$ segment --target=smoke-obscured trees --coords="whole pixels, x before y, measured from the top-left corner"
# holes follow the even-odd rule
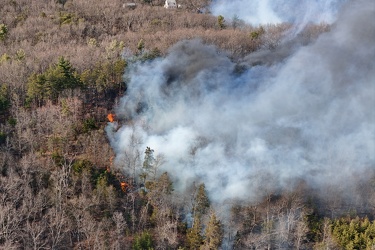
[[[249,206],[241,207],[235,204],[232,208],[232,222],[231,226],[237,233],[236,239],[234,245],[235,249],[250,248],[270,248],[303,249],[304,244],[308,242],[307,235],[309,233],[308,216],[312,212],[306,206],[299,194],[291,193],[286,193],[281,196],[270,195],[261,203],[255,206]]]
[[[151,145],[156,153],[151,162],[144,158],[145,138],[136,133],[130,133],[130,141],[117,153],[123,155],[111,163],[112,152],[103,128],[106,124],[106,116],[125,89],[123,72],[130,68],[128,63],[149,64],[151,59],[169,54],[169,48],[178,41],[199,37],[203,44],[214,44],[217,48],[215,55],[227,53],[235,65],[240,61],[254,69],[288,60],[296,48],[320,41],[313,49],[314,58],[332,53],[332,58],[347,55],[336,61],[326,61],[325,70],[336,69],[329,78],[347,84],[348,73],[359,72],[349,90],[340,85],[340,91],[350,93],[350,101],[345,101],[345,107],[334,117],[336,134],[340,129],[340,120],[346,109],[352,117],[361,114],[356,107],[364,104],[354,98],[363,75],[361,69],[370,69],[366,79],[372,79],[371,67],[366,59],[372,50],[361,49],[372,33],[372,26],[365,15],[340,20],[345,28],[356,27],[351,30],[345,29],[329,42],[344,46],[327,49],[321,42],[328,35],[320,36],[341,24],[310,24],[289,44],[285,44],[285,36],[294,32],[290,24],[272,24],[255,27],[235,18],[223,29],[219,28],[217,17],[209,14],[197,14],[210,2],[205,0],[179,1],[184,7],[173,12],[162,8],[163,1],[153,1],[153,6],[138,1],[135,9],[122,8],[124,1],[76,0],[61,4],[54,1],[21,1],[0,1],[0,249],[7,249],[108,249],[153,248],[162,249],[184,247],[193,249],[206,248],[219,248],[222,225],[226,230],[223,241],[237,249],[266,248],[303,249],[322,248],[373,248],[373,221],[353,218],[356,214],[352,207],[362,208],[357,215],[373,215],[375,194],[370,182],[362,181],[357,193],[344,193],[359,200],[354,204],[339,202],[338,192],[329,191],[323,200],[313,199],[307,204],[310,192],[302,192],[296,196],[285,193],[273,194],[248,205],[245,200],[232,208],[232,216],[210,216],[209,209],[215,209],[215,196],[211,196],[213,181],[202,183],[205,176],[182,184],[195,187],[180,194],[180,180],[174,183],[177,164],[164,174],[163,158],[156,154],[164,148]],[[144,181],[138,181],[144,161],[150,170]],[[288,135],[302,134],[298,129],[285,126]],[[241,64],[233,73],[238,77],[247,69]],[[365,53],[365,57],[345,53],[352,47],[359,53]],[[262,114],[253,115],[252,119],[261,119],[264,113],[273,109],[260,108]],[[275,109],[279,113],[288,98],[284,98]],[[360,100],[371,101],[370,88],[366,88],[367,95]],[[317,80],[307,92],[316,94]],[[361,0],[360,4],[370,11],[372,6]],[[264,145],[253,144],[249,148],[261,150]],[[339,66],[344,62],[349,63],[351,71]],[[292,68],[293,75],[299,75],[301,68]],[[363,145],[358,144],[358,156],[363,154]],[[273,133],[276,129],[269,129],[266,135],[275,138]],[[308,150],[306,161],[311,160],[313,150]],[[125,117],[124,123],[135,124],[131,118]],[[198,112],[192,112],[196,119],[203,109],[201,105]],[[353,127],[346,123],[344,130],[351,132]],[[339,150],[340,154],[351,156],[350,151]],[[320,65],[319,61],[308,67],[308,63],[303,67],[310,68]],[[229,107],[225,105],[220,114],[221,117]],[[365,163],[371,167],[372,158],[368,158]],[[136,47],[141,39],[143,43],[141,50]],[[282,144],[294,142],[286,137]],[[121,190],[120,181],[129,187]],[[284,127],[284,120],[279,120],[279,126]],[[332,147],[349,144],[345,141]],[[229,98],[226,94],[218,103]],[[356,143],[354,134],[349,141]],[[200,77],[211,72],[204,70]],[[182,66],[182,72],[186,72],[188,67]],[[195,160],[200,151],[195,149]],[[358,67],[350,61],[360,62]],[[213,89],[203,89],[210,92],[212,97]],[[348,214],[343,220],[337,217]],[[306,96],[297,94],[299,100]],[[334,172],[332,180],[340,173]],[[210,112],[207,119],[217,112]],[[232,233],[238,235],[233,241]],[[277,92],[274,96],[285,96]],[[229,178],[227,185],[234,182]],[[317,170],[314,175],[322,174]],[[203,104],[211,98],[205,98]],[[353,124],[358,124],[360,117]]]
[[[198,217],[200,218],[207,213],[208,209],[210,206],[210,202],[205,188],[205,184],[203,183],[199,185],[194,198],[193,207],[192,211],[193,217]]]

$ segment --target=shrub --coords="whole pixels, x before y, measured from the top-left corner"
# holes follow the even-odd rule
[[[6,25],[4,24],[0,24],[0,40],[2,41],[6,39],[8,34],[8,29]]]
[[[144,232],[140,235],[135,237],[135,240],[134,240],[132,249],[135,250],[152,250],[153,248],[152,238],[149,232],[145,231],[147,232]]]

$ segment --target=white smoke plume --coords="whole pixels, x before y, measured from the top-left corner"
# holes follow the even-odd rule
[[[212,3],[210,8],[212,13],[215,15],[222,15],[227,18],[231,18],[235,15],[239,18],[250,24],[256,25],[263,24],[292,23],[300,26],[304,26],[308,23],[319,23],[323,22],[332,23],[336,20],[337,13],[340,8],[347,0],[316,0],[312,1],[306,0],[235,0],[231,1],[217,0]]]
[[[114,131],[111,124],[106,128],[116,155],[117,163],[131,175],[136,162],[144,158],[131,157],[136,152],[144,152],[147,146],[155,150],[155,154],[163,154],[165,161],[159,171],[168,171],[175,181],[175,187],[183,189],[195,180],[203,181],[212,200],[219,202],[234,198],[256,201],[266,191],[291,190],[297,182],[302,180],[313,188],[322,189],[333,186],[343,191],[340,195],[351,195],[356,181],[365,181],[372,176],[375,165],[375,24],[375,3],[370,0],[360,0],[351,2],[343,8],[330,32],[322,34],[313,44],[299,48],[287,58],[267,66],[249,66],[245,72],[236,72],[236,66],[227,55],[213,46],[204,44],[200,40],[183,41],[172,47],[165,58],[133,66],[126,75],[129,79],[128,90],[117,109],[117,115],[128,121],[118,131]]]

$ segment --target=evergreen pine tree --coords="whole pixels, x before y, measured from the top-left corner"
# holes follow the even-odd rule
[[[187,234],[187,245],[189,249],[195,249],[193,250],[200,249],[201,246],[203,241],[203,237],[201,233],[202,229],[202,227],[200,219],[197,215],[194,219],[193,225],[192,228],[188,229]]]
[[[153,154],[154,152],[154,150],[149,147],[146,147],[144,160],[143,163],[142,173],[140,175],[141,180],[145,183],[147,178],[152,170],[154,166],[155,159]]]
[[[205,187],[204,183],[203,183],[199,185],[196,196],[195,197],[193,209],[193,215],[201,217],[204,214],[206,214],[208,207],[209,209],[210,203],[208,196],[207,196]]]
[[[213,211],[210,216],[210,219],[206,229],[206,237],[204,241],[204,245],[203,249],[208,250],[215,250],[219,248],[222,242],[223,234],[223,230],[221,222],[217,219],[216,215]]]

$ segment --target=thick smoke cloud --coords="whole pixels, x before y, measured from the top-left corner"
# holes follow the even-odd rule
[[[251,66],[244,72],[237,72],[235,63],[230,60],[227,55],[213,46],[204,44],[198,40],[180,42],[173,47],[165,58],[134,66],[127,74],[129,78],[129,87],[117,110],[118,115],[128,122],[115,132],[110,124],[106,129],[116,154],[117,162],[128,174],[133,174],[132,163],[143,160],[134,156],[138,152],[143,153],[147,145],[155,150],[155,154],[163,154],[165,161],[159,171],[168,171],[175,181],[176,187],[182,189],[196,180],[204,181],[211,199],[218,202],[233,198],[245,199],[255,201],[265,192],[291,189],[301,180],[313,188],[322,189],[333,187],[346,191],[340,195],[351,195],[355,185],[354,180],[365,182],[375,168],[375,30],[375,6],[371,0],[352,2],[343,9],[330,32],[322,34],[313,44],[299,48],[287,58],[269,65]]]
[[[337,15],[338,9],[348,0],[316,0],[312,1],[306,0],[235,0],[231,1],[219,0],[215,0],[212,4],[210,9],[214,15],[222,15],[228,18],[233,18],[234,14],[244,21],[254,25],[283,23],[285,22],[297,24],[300,26],[304,26],[308,23],[316,23],[325,22],[330,23],[334,22]]]

